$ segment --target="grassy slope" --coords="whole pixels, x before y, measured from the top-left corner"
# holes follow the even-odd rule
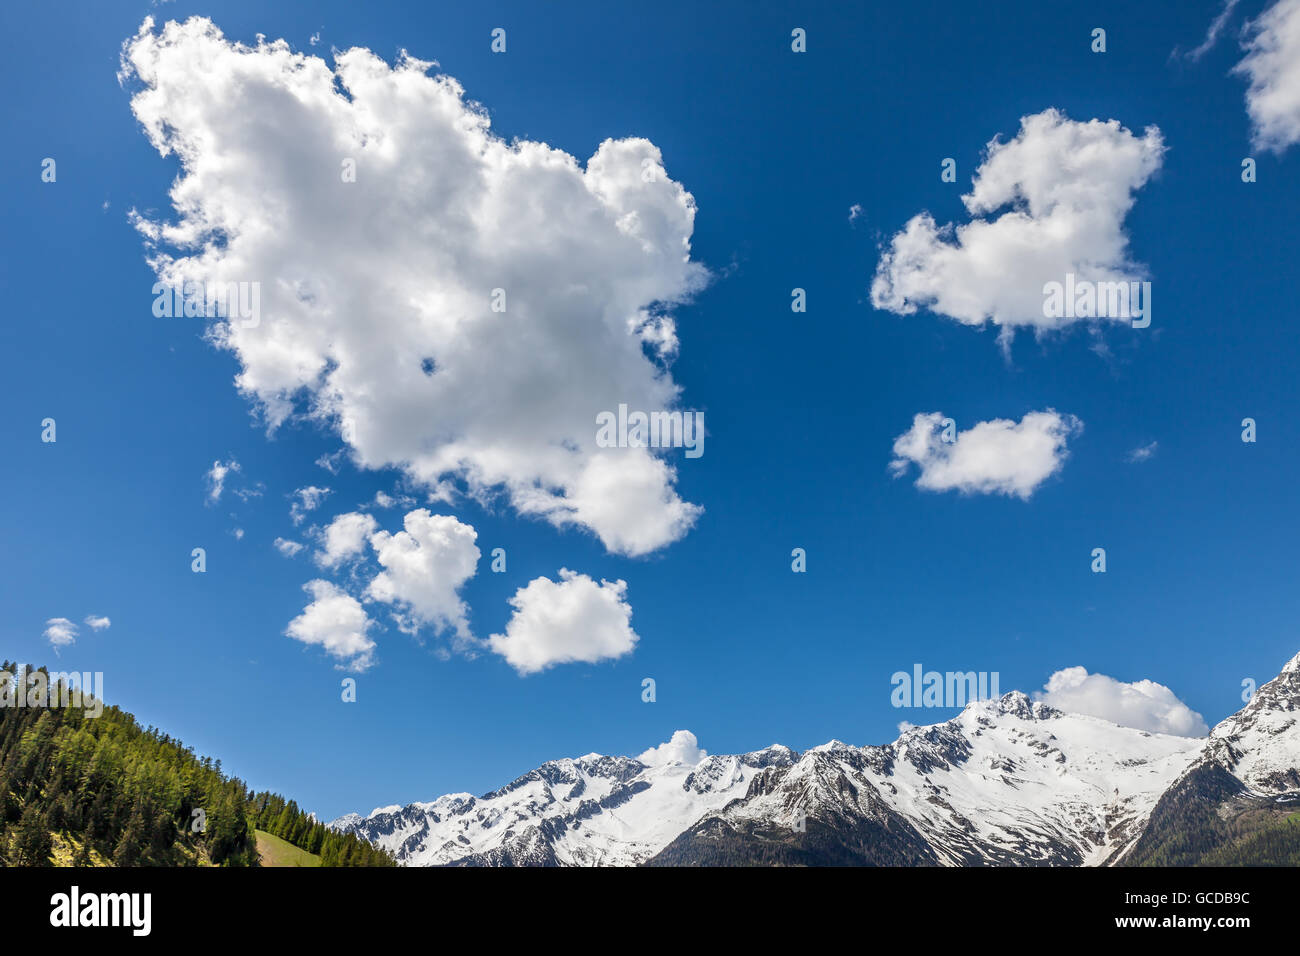
[[[254,830],[261,867],[317,867],[321,865],[320,857],[296,847],[281,839],[261,830]]]
[[[257,840],[257,856],[261,856],[261,866],[321,866],[321,858],[279,838],[271,835],[264,830],[254,830]]]

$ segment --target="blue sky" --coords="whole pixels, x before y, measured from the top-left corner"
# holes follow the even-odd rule
[[[893,740],[899,721],[935,723],[954,711],[891,708],[891,673],[912,669],[999,671],[1002,689],[1038,690],[1056,670],[1077,665],[1122,681],[1157,680],[1211,724],[1241,706],[1242,679],[1268,680],[1296,651],[1296,339],[1293,320],[1300,151],[1253,146],[1238,31],[1267,5],[1245,0],[1221,40],[1196,61],[1170,54],[1202,42],[1218,3],[899,4],[893,9],[820,4],[476,5],[177,3],[70,3],[6,6],[6,114],[3,344],[0,593],[4,657],[104,673],[107,698],[214,758],[255,787],[277,789],[324,816],[499,785],[549,758],[592,752],[636,754],[687,727],[710,752]],[[312,57],[363,46],[391,64],[403,48],[458,80],[501,136],[544,142],[585,162],[606,138],[643,137],[659,148],[667,175],[695,198],[689,256],[712,273],[707,285],[671,309],[680,346],[670,369],[684,408],[704,411],[709,438],[698,460],[669,452],[678,496],[705,509],[688,531],[641,554],[620,553],[589,527],[522,515],[507,494],[435,502],[398,467],[323,469],[315,462],[345,445],[328,423],[294,418],[270,434],[233,383],[241,360],[203,340],[199,320],[154,318],[149,252],[128,211],[169,223],[177,157],[160,157],[130,109],[141,78],[117,79],[120,51],[148,14],[161,21],[209,16],[231,42],[281,38]],[[1158,126],[1165,150],[1121,222],[1131,260],[1144,264],[1155,291],[1152,327],[1078,325],[1040,338],[1022,328],[1005,354],[995,332],[923,308],[906,316],[872,306],[871,282],[894,235],[926,209],[940,223],[968,221],[962,202],[988,143],[1050,107],[1074,121],[1115,119],[1135,136]],[[625,585],[636,648],[606,660],[564,663],[524,676],[492,650],[460,654],[432,629],[404,634],[382,602],[364,601],[376,650],[352,705],[340,702],[341,661],[284,635],[308,601],[303,584],[325,578],[358,597],[379,569],[373,553],[331,575],[312,564],[310,528],[370,504],[378,491],[411,496],[411,508],[367,509],[389,533],[417,506],[473,526],[483,559],[460,591],[475,640],[505,632],[517,590],[562,568]],[[918,489],[916,469],[891,475],[894,443],[920,413],[942,411],[962,428],[1049,408],[1079,419],[1060,467],[1025,496]],[[288,496],[309,485],[332,489],[321,507],[295,526]],[[79,624],[75,643],[54,651],[42,633],[59,616]],[[215,504],[205,477],[215,460],[240,463]],[[391,237],[416,226],[396,218],[357,227]],[[310,546],[290,559],[272,545],[279,536]],[[1107,29],[1107,52],[1090,52],[1090,30]],[[507,53],[490,51],[492,28],[508,30]],[[807,573],[791,573],[792,548],[807,549]],[[207,573],[191,573],[193,547],[207,549]],[[1255,157],[1259,181],[1242,183],[1241,160]],[[807,53],[790,51],[792,28],[807,30]],[[957,183],[940,181],[942,158],[957,160]],[[1106,574],[1089,570],[1094,547],[1107,549]],[[792,288],[807,290],[808,312],[791,312]],[[494,547],[508,553],[506,573],[488,571]],[[1258,442],[1241,442],[1242,418],[1258,422]],[[57,160],[57,182],[41,182],[42,158]],[[44,418],[57,420],[57,443],[40,441]],[[656,702],[641,701],[644,677],[656,680]],[[80,623],[90,614],[112,619],[103,631]]]

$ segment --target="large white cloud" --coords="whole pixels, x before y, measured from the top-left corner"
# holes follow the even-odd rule
[[[312,601],[299,616],[292,620],[286,630],[286,635],[305,644],[320,646],[349,670],[361,672],[373,665],[375,645],[367,633],[372,623],[361,603],[329,581],[318,579],[307,583],[304,588],[312,597]]]
[[[1252,122],[1252,141],[1255,148],[1280,152],[1300,140],[1300,0],[1280,0],[1246,26],[1246,56],[1235,69],[1250,80],[1246,97],[1247,110]]]
[[[1208,727],[1200,714],[1191,710],[1167,686],[1148,680],[1125,683],[1103,674],[1090,674],[1082,665],[1059,670],[1050,677],[1044,689],[1035,693],[1034,697],[1062,711],[1085,714],[1105,719],[1120,725],[1152,732],[1188,737],[1206,736]]]
[[[884,250],[870,293],[874,307],[906,315],[923,308],[973,326],[992,321],[1007,334],[1022,326],[1043,330],[1063,326],[1080,319],[1044,316],[1044,284],[1064,281],[1067,273],[1089,282],[1137,281],[1146,271],[1129,259],[1123,224],[1135,193],[1160,166],[1164,147],[1159,129],[1150,126],[1140,139],[1114,120],[1076,122],[1054,109],[1023,117],[1018,135],[1007,143],[994,138],[974,176],[972,191],[961,198],[973,220],[967,224],[937,226],[929,212],[914,216]]]
[[[428,489],[455,478],[477,496],[503,490],[518,512],[593,530],[611,551],[637,555],[658,549],[687,533],[700,509],[679,498],[670,462],[647,448],[597,448],[596,414],[626,404],[647,411],[677,407],[680,393],[664,364],[677,339],[667,309],[701,287],[707,272],[689,258],[695,208],[691,195],[665,174],[659,149],[645,139],[606,140],[586,163],[545,143],[496,137],[484,110],[467,101],[454,78],[426,75],[429,64],[404,56],[393,68],[363,48],[335,54],[334,68],[279,41],[250,47],[227,41],[211,21],[195,18],[154,31],[151,19],[123,49],[124,77],[140,81],[131,106],[158,151],[180,157],[181,174],[171,189],[176,222],[137,221],[164,282],[260,282],[260,321],[216,321],[212,335],[241,362],[236,384],[263,411],[271,429],[298,411],[336,428],[360,467],[397,466]],[[355,182],[343,182],[343,162],[355,161]],[[504,290],[505,312],[493,311],[494,290]]]
[[[588,576],[561,568],[559,583],[545,577],[538,577],[516,592],[510,601],[514,611],[504,634],[494,634],[486,641],[491,650],[500,655],[523,676],[566,662],[593,662],[620,657],[631,652],[638,639],[630,624],[632,609],[626,601],[626,582],[621,580],[596,582]]]
[[[460,649],[469,649],[472,636],[468,622],[468,609],[458,591],[475,573],[480,552],[476,544],[477,533],[473,527],[450,516],[431,514],[426,508],[408,512],[404,519],[404,530],[393,534],[379,530],[369,538],[383,571],[370,582],[365,595],[368,599],[392,605],[400,628],[411,633],[428,626],[437,632],[451,630]]]
[[[1028,499],[1043,482],[1061,468],[1068,453],[1067,440],[1083,428],[1078,418],[1048,410],[1027,413],[1019,423],[1005,418],[981,422],[964,431],[952,427],[954,441],[944,441],[944,416],[942,412],[917,413],[910,429],[895,440],[890,468],[896,477],[905,474],[913,463],[920,468],[916,486],[931,491],[955,490],[967,493],[996,493]]]

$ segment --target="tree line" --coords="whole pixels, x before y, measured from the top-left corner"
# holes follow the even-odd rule
[[[155,727],[142,728],[131,714],[107,705],[98,717],[88,716],[86,706],[58,706],[64,687],[58,682],[32,706],[15,706],[19,693],[29,702],[28,688],[48,686],[49,674],[45,668],[19,673],[18,665],[6,661],[0,668],[9,677],[0,708],[0,864],[24,866],[63,864],[128,866],[258,866],[255,832],[258,828],[319,857],[324,866],[395,866],[392,856],[352,834],[337,834],[280,794],[251,792],[240,779],[222,774],[220,761],[201,756]]]

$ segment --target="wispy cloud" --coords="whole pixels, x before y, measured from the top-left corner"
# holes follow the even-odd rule
[[[208,487],[208,503],[213,504],[219,501],[225,489],[226,479],[232,474],[240,472],[241,468],[240,463],[232,458],[225,462],[219,460],[214,461],[206,476]]]
[[[332,493],[332,489],[315,486],[307,486],[297,489],[291,493],[290,519],[296,525],[300,525],[308,513],[317,509],[328,495]]]
[[[1126,456],[1126,460],[1131,463],[1137,463],[1149,460],[1155,455],[1158,448],[1158,441],[1153,441],[1146,445],[1137,447],[1129,452]]]
[[[1200,59],[1215,46],[1239,3],[1239,0],[1226,0],[1220,12],[1211,23],[1201,44],[1188,52],[1181,52],[1179,48],[1174,49],[1171,58],[1181,57],[1195,62]]]

